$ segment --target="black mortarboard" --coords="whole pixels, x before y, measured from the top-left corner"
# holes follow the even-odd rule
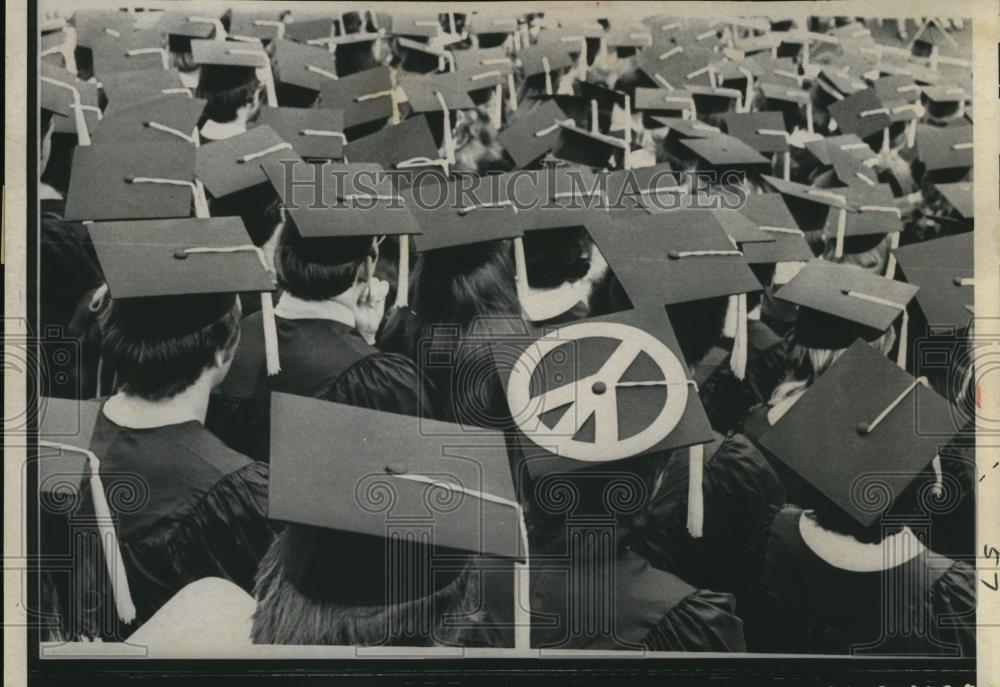
[[[826,224],[830,208],[846,208],[847,202],[843,189],[823,189],[792,181],[788,181],[764,174],[763,179],[772,187],[784,197],[787,205],[800,229],[804,231],[811,231],[823,228]]]
[[[48,106],[69,108],[70,112],[65,118],[55,119],[54,133],[76,134],[83,141],[90,140],[78,132],[78,116],[72,105],[74,101],[73,91],[79,94],[83,119],[89,133],[95,131],[99,125],[102,115],[99,105],[100,96],[97,85],[80,79],[66,70],[46,62],[41,62],[39,66],[40,70],[40,82],[46,91],[42,96],[49,99]],[[63,98],[64,106],[56,105],[55,98]]]
[[[395,86],[390,68],[382,66],[349,75],[325,85],[321,91],[320,106],[344,111],[345,128],[349,130],[354,127],[392,118],[396,113],[395,97],[393,93]]]
[[[289,40],[277,40],[274,49],[274,77],[280,83],[315,92],[321,91],[327,85],[337,80],[336,56],[325,49],[302,44]]]
[[[78,147],[74,155],[65,216],[66,220],[111,220],[177,218],[191,216],[193,194],[197,194],[194,183],[196,148],[180,140],[176,142],[106,144]]]
[[[640,57],[638,67],[655,86],[671,89],[682,89],[697,85],[712,86],[710,75],[715,64],[723,60],[722,54],[703,48],[677,45],[668,47],[664,50],[654,49],[645,50]]]
[[[883,335],[905,311],[906,307],[918,290],[915,286],[888,279],[857,267],[818,260],[812,260],[795,277],[774,294],[777,299],[800,306],[794,334],[796,342],[807,347],[825,349],[842,349],[858,338],[871,341]]]
[[[671,91],[664,88],[645,88],[639,87],[635,89],[633,109],[652,115],[656,114],[665,115],[681,115],[686,111],[694,113],[695,109],[695,99],[689,91],[677,89]]]
[[[414,186],[402,192],[406,206],[410,207],[423,233],[414,240],[416,252],[473,245],[501,239],[520,238],[523,231],[513,200],[508,196],[508,189],[489,176],[477,178],[470,189],[469,179],[460,179],[443,183],[429,182]],[[459,188],[466,189],[460,196]]]
[[[774,240],[769,243],[754,242],[745,244],[742,249],[747,262],[751,264],[764,264],[788,262],[805,262],[811,260],[813,255],[809,246],[780,193],[749,194],[744,206],[740,208],[740,212],[755,224],[757,229],[770,235]]]
[[[864,342],[856,341],[809,389],[761,439],[761,444],[837,507],[864,527],[873,525],[910,484],[925,472],[937,455],[941,437],[925,435],[917,429],[922,426],[955,426],[951,406],[946,401]],[[865,497],[873,486],[878,488],[880,497],[875,499]]]
[[[229,138],[209,143],[199,148],[197,152],[196,174],[215,199],[267,182],[261,164],[282,160],[299,160],[298,156],[290,143],[282,139],[276,132],[266,125],[261,125]]]
[[[928,125],[920,125],[917,130],[916,139],[917,155],[926,172],[935,172],[933,181],[958,181],[973,165],[973,127],[968,125],[949,127],[939,127]],[[946,178],[949,174],[960,177],[958,179]]]
[[[410,117],[397,125],[388,126],[376,132],[350,142],[345,151],[345,157],[352,162],[375,162],[387,168],[416,159],[423,161],[439,159],[438,149],[426,116]]]
[[[900,271],[907,282],[920,287],[916,300],[928,325],[932,327],[948,327],[955,331],[962,331],[971,323],[972,315],[974,266],[973,257],[973,233],[965,233],[913,244],[895,250]]]
[[[195,146],[198,136],[197,125],[207,102],[201,99],[162,95],[158,98],[134,103],[114,104],[110,105],[93,137],[94,143],[170,143],[182,141]]]
[[[443,112],[442,101],[449,112],[475,107],[465,83],[456,73],[417,74],[406,73],[399,78],[400,85],[406,95],[411,111],[418,114],[432,113],[439,116]]]
[[[720,174],[733,170],[739,170],[751,173],[761,173],[769,170],[771,162],[756,150],[739,139],[725,134],[718,134],[713,136],[701,138],[689,138],[681,141],[681,145],[693,152],[700,159],[699,168],[715,171]]]
[[[287,550],[282,563],[292,584],[306,597],[344,605],[367,607],[398,604],[425,597],[451,583],[465,567],[468,556],[495,556],[522,561],[526,556],[522,519],[511,477],[503,435],[492,431],[463,436],[461,448],[454,447],[452,439],[463,431],[459,426],[276,392],[271,397],[271,464],[268,517],[288,523],[285,536],[292,537],[309,527],[325,544],[302,551]],[[343,566],[342,553],[352,551],[352,565]],[[331,434],[340,437],[335,447],[329,440]]]
[[[77,33],[77,44],[81,47],[93,49],[96,44],[110,37],[119,37],[135,31],[136,16],[129,12],[118,10],[89,10],[79,9],[73,13],[73,24]]]
[[[783,116],[780,112],[772,112],[763,111],[743,113],[725,113],[722,118],[727,134],[740,140],[758,152],[766,154],[784,152],[789,150],[788,138]]]
[[[94,73],[100,78],[105,74],[123,71],[165,70],[169,68],[169,57],[163,34],[154,30],[130,32],[119,37],[107,37],[97,42],[93,48]]]
[[[157,99],[165,95],[191,97],[192,91],[184,86],[177,70],[151,70],[145,71],[119,72],[101,76],[102,87],[111,105],[129,104],[147,100]]]
[[[974,218],[974,197],[971,182],[956,182],[952,183],[940,183],[935,185],[935,189],[938,193],[948,204],[951,208],[960,218],[970,220]]]
[[[116,322],[136,337],[153,340],[178,337],[194,333],[219,320],[232,309],[240,292],[273,292],[274,284],[259,252],[252,244],[241,220],[236,217],[97,223],[90,226],[89,231],[112,300]]]
[[[520,108],[511,118],[506,125],[498,134],[499,141],[518,168],[528,167],[551,151],[558,145],[561,135],[559,123],[573,123],[554,101],[547,101],[534,108]]]
[[[229,30],[230,35],[236,37],[261,39],[261,41],[281,39],[284,35],[284,26],[283,17],[289,13],[284,10],[271,9],[263,10],[259,6],[249,10],[239,10],[232,13]]]
[[[829,110],[831,117],[835,119],[838,126],[838,130],[844,133],[853,133],[864,139],[881,132],[890,125],[891,120],[887,109],[878,96],[873,88],[866,88],[830,105]]]
[[[304,159],[329,160],[338,160],[343,157],[346,140],[344,133],[343,113],[339,110],[320,108],[265,107],[260,110],[256,120],[256,124],[269,126],[282,139],[291,144],[294,151]]]

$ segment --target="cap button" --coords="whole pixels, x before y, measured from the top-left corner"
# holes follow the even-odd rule
[[[188,253],[183,249],[178,249],[173,253],[174,258],[180,260],[187,259]]]
[[[405,474],[408,472],[405,466],[401,463],[390,463],[385,466],[385,471],[390,474]]]
[[[862,422],[857,425],[856,429],[858,434],[865,435],[869,434],[870,428],[869,424],[866,422]]]
[[[671,259],[675,260],[680,258],[679,252],[677,251],[672,251],[674,250],[670,251],[669,250],[668,257]]]
[[[955,277],[953,280],[954,285],[959,286],[963,285],[962,284],[962,278],[960,277]]]

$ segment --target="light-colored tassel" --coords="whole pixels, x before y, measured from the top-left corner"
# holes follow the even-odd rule
[[[272,295],[269,291],[260,293],[262,319],[265,349],[266,367],[268,376],[273,376],[281,371],[278,341]]]
[[[727,338],[735,338],[737,326],[738,308],[738,295],[730,295],[728,301],[727,310],[723,328],[723,335]]]
[[[58,443],[39,440],[39,445],[67,452],[79,453],[87,456],[91,477],[91,488],[94,512],[104,558],[118,617],[126,624],[132,623],[136,617],[136,610],[132,599],[117,535],[99,471],[100,461],[94,453],[86,449]]]
[[[785,181],[790,181],[790,168],[791,164],[790,151],[786,150],[783,154],[783,177]]]
[[[397,291],[395,307],[408,307],[409,267],[409,236],[405,234],[399,235],[399,255],[398,274]]]
[[[704,447],[701,443],[689,447],[689,473],[688,496],[687,527],[689,533],[692,538],[701,538],[703,534],[704,516],[703,487]]]
[[[900,232],[892,232],[890,235],[890,249],[887,261],[887,265],[885,275],[887,279],[894,279],[897,264],[895,252],[899,247],[900,243]]]
[[[934,484],[932,490],[934,497],[940,499],[944,495],[943,478],[943,473],[941,459],[939,454],[936,454],[931,463],[935,478]]]
[[[908,311],[904,309],[902,315],[899,337],[898,338],[897,365],[902,369],[906,370],[908,341]]]
[[[733,348],[730,358],[730,367],[734,375],[740,380],[745,379],[748,349],[747,332],[747,294],[740,294],[737,298],[737,314]]]
[[[844,252],[844,244],[846,231],[847,213],[846,208],[840,208],[838,216],[837,225],[835,251],[835,257],[838,259],[842,259]]]
[[[590,102],[590,126],[591,134],[599,134],[599,129],[598,105],[597,101],[592,99]]]

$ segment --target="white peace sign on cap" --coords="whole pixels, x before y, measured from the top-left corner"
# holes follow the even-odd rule
[[[642,330],[625,324],[592,322],[568,325],[534,342],[521,355],[512,369],[507,388],[507,399],[512,416],[522,432],[537,444],[562,456],[580,461],[599,462],[628,458],[654,446],[673,431],[682,418],[687,403],[688,383],[684,365],[672,351],[657,338]],[[531,383],[536,370],[550,352],[570,342],[590,338],[610,338],[621,342],[597,372],[576,381],[532,396]],[[639,432],[623,439],[619,435],[617,388],[640,386],[666,386],[668,390],[663,406],[655,418]],[[660,368],[663,379],[650,381],[621,381],[622,377],[636,359],[643,352]],[[573,404],[551,428],[539,420],[544,413]],[[583,441],[573,438],[592,416],[594,420],[594,442]]]

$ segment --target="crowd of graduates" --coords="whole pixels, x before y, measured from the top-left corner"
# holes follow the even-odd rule
[[[41,572],[38,593],[42,639],[54,641],[223,641],[233,645],[325,645],[972,656],[975,650],[974,382],[971,351],[973,255],[971,32],[966,22],[940,19],[622,17],[604,12],[425,11],[412,6],[388,13],[334,3],[287,11],[270,2],[216,14],[205,6],[83,10],[39,24],[38,330],[70,347],[41,346],[38,478]]]

